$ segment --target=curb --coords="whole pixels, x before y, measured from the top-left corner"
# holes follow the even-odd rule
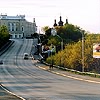
[[[26,100],[24,98],[17,95],[12,92],[11,92],[5,88],[1,83],[0,85],[2,89],[3,89],[8,93],[12,94],[14,96],[18,97],[19,99]]]
[[[95,81],[86,79],[75,77],[68,75],[63,74],[55,71],[49,70],[47,70],[47,69],[40,66],[35,65],[37,66],[37,67],[43,70],[46,70],[47,71],[55,74],[58,75],[65,77],[66,77],[77,80],[81,81],[90,82],[88,83],[93,83],[100,84],[100,81]]]

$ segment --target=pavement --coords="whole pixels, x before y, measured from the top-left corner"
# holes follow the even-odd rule
[[[24,100],[24,99],[11,92],[7,89],[6,90],[6,86],[5,88],[0,82],[0,100]],[[5,45],[1,50],[0,48],[0,55],[2,55],[14,42],[15,41],[10,41],[9,43]],[[9,44],[9,45],[8,46],[8,44]],[[5,49],[5,47],[6,47],[6,48]]]
[[[68,78],[71,78],[76,80],[88,82],[93,83],[100,84],[100,78],[94,77],[87,75],[81,75],[77,73],[63,70],[56,67],[53,67],[53,69],[50,69],[50,66],[42,63],[36,59],[39,59],[39,56],[37,55],[32,56],[35,58],[34,62],[35,60],[35,65],[39,68],[41,69],[52,73],[55,74]]]
[[[37,55],[33,55],[33,59],[36,66],[37,67],[41,69],[49,72],[55,74],[59,75],[63,77],[70,78],[80,81],[90,82],[91,83],[100,84],[100,78],[97,78],[85,75],[81,75],[66,71],[60,69],[56,67],[53,67],[53,69],[50,69],[50,66],[47,65],[42,63],[38,60],[39,58],[39,56]],[[0,100],[25,100],[22,98],[17,96],[9,91],[4,87],[0,84]]]

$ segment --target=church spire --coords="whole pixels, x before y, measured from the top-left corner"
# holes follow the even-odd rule
[[[54,21],[54,26],[53,24],[54,27],[57,26],[56,19]]]
[[[35,18],[33,18],[33,22],[35,23]]]
[[[36,25],[35,18],[33,18],[33,23],[35,27]]]
[[[60,21],[58,22],[59,26],[63,26],[63,23],[61,15],[60,17]]]
[[[66,23],[64,24],[68,24],[68,19],[66,19]]]

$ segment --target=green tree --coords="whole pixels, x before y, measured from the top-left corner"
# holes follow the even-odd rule
[[[4,26],[4,25],[0,27],[0,47],[4,45],[9,39],[10,37],[9,32],[6,26]]]
[[[45,27],[42,27],[42,30],[45,34],[46,32],[46,31],[51,27],[47,26],[43,26]]]
[[[66,43],[68,43],[72,41],[79,41],[77,40],[81,39],[82,35],[82,31],[83,31],[80,27],[70,24],[65,24],[64,26],[58,27],[59,26],[56,27],[57,33],[57,34],[63,38]]]

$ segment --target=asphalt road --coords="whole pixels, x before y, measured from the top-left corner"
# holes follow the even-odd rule
[[[3,65],[0,65],[0,78],[1,82],[8,90],[21,97],[27,100],[100,100],[100,84],[93,83],[77,80],[70,78],[57,75],[44,70],[40,69],[34,65],[37,63],[37,60],[33,60],[30,58],[29,60],[25,60],[23,59],[23,55],[25,52],[30,53],[32,47],[33,47],[35,51],[35,47],[31,45],[33,44],[36,45],[36,41],[34,40],[25,39],[23,40],[15,40],[15,43],[10,47],[8,51],[3,54],[0,58],[1,59],[5,62],[4,63]]]

